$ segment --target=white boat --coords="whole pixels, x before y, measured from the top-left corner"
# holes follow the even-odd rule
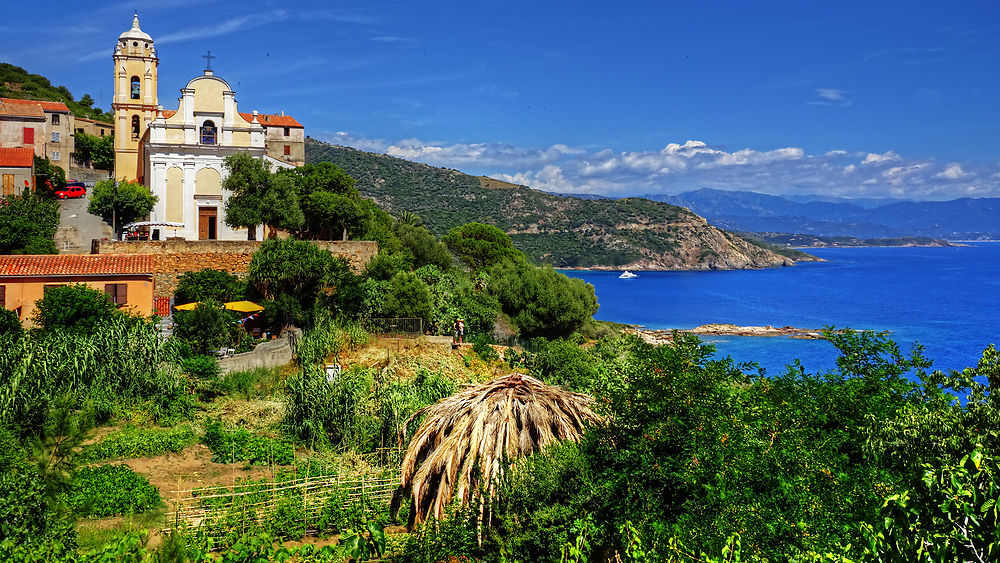
[[[626,269],[619,277],[619,279],[633,279],[638,277],[639,276],[635,274],[627,270]]]

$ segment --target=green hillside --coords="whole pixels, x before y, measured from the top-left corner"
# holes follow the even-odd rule
[[[85,94],[80,100],[75,100],[72,93],[64,86],[53,86],[49,79],[37,74],[32,74],[20,67],[7,63],[0,63],[0,97],[64,102],[75,116],[107,122],[112,122],[113,116],[110,112],[106,112],[92,106],[93,101],[89,94]]]
[[[809,259],[808,254],[780,251],[709,226],[704,219],[684,208],[640,198],[618,199],[582,199],[553,195],[526,187],[400,159],[306,139],[306,157],[309,162],[329,161],[341,167],[358,180],[358,189],[391,213],[411,212],[420,216],[431,231],[439,235],[458,225],[473,221],[493,224],[509,233],[519,249],[535,259],[559,267],[627,267],[631,269],[711,269],[753,268],[787,264],[792,259]]]

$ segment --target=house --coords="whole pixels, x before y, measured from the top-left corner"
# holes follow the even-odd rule
[[[44,151],[44,137],[46,126],[46,117],[40,105],[9,104],[0,99],[0,148],[30,148],[34,154],[42,155]]]
[[[114,128],[113,124],[80,117],[75,117],[75,126],[74,133],[84,133],[92,136],[101,137],[110,136],[114,134]]]
[[[0,255],[0,307],[15,311],[26,326],[32,326],[32,314],[36,308],[35,302],[43,297],[46,288],[61,285],[84,284],[107,293],[118,306],[134,314],[149,316],[153,309],[153,278],[154,258],[150,255],[134,254],[130,255]]]
[[[269,157],[298,166],[305,164],[304,127],[293,117],[287,116],[282,111],[279,115],[263,114],[257,114],[256,121],[265,127],[265,137],[266,153]],[[250,114],[240,114],[247,118]]]
[[[63,102],[0,98],[0,120],[4,114],[10,115],[21,113],[26,117],[30,115],[31,119],[24,119],[21,125],[21,133],[19,143],[16,124],[6,135],[0,132],[0,147],[33,146],[35,155],[48,158],[51,162],[69,173],[74,143],[72,135],[74,131],[74,117],[68,107]],[[34,128],[33,132],[29,133],[28,128]],[[40,115],[42,120],[36,119]]]
[[[34,156],[33,149],[29,147],[17,148],[10,148],[0,147],[0,196],[4,196],[20,194],[26,189],[34,190]]]

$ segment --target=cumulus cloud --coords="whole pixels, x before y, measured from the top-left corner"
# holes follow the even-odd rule
[[[546,148],[534,148],[494,142],[466,143],[426,142],[416,138],[388,141],[339,132],[317,137],[335,143],[422,162],[427,164],[464,170],[547,191],[562,193],[588,193],[618,196],[654,194],[675,194],[704,187],[717,189],[746,190],[779,195],[816,194],[846,197],[898,197],[939,200],[968,196],[1000,198],[1000,162],[986,163],[951,162],[942,164],[930,159],[907,158],[891,150],[882,153],[835,150],[813,155],[798,147],[728,149],[699,140],[665,143],[662,148],[638,151],[615,151],[607,148],[587,149],[557,143]]]
[[[892,162],[900,160],[900,156],[891,150],[881,154],[877,153],[868,153],[861,164],[865,165],[870,164],[875,164],[887,162]]]
[[[963,178],[967,176],[967,174],[963,169],[961,165],[957,163],[952,163],[943,171],[933,177],[950,180],[955,180]]]

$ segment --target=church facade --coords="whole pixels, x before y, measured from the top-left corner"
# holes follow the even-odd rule
[[[266,124],[273,116],[239,112],[233,88],[209,68],[189,81],[181,90],[177,110],[165,110],[157,103],[156,80],[157,59],[152,38],[140,29],[137,15],[131,29],[120,36],[114,56],[116,69],[114,113],[118,132],[115,148],[115,179],[135,179],[145,184],[158,199],[150,216],[150,221],[171,223],[177,226],[160,227],[161,236],[179,237],[189,240],[247,240],[247,229],[232,229],[224,223],[226,201],[230,195],[222,186],[227,173],[222,163],[226,156],[241,152],[266,160],[273,170],[279,167],[294,167],[298,162],[267,154],[275,150],[290,156],[289,141],[269,148],[268,135],[275,136]],[[286,139],[294,136],[287,125],[290,121],[302,128],[292,117],[280,116]]]

